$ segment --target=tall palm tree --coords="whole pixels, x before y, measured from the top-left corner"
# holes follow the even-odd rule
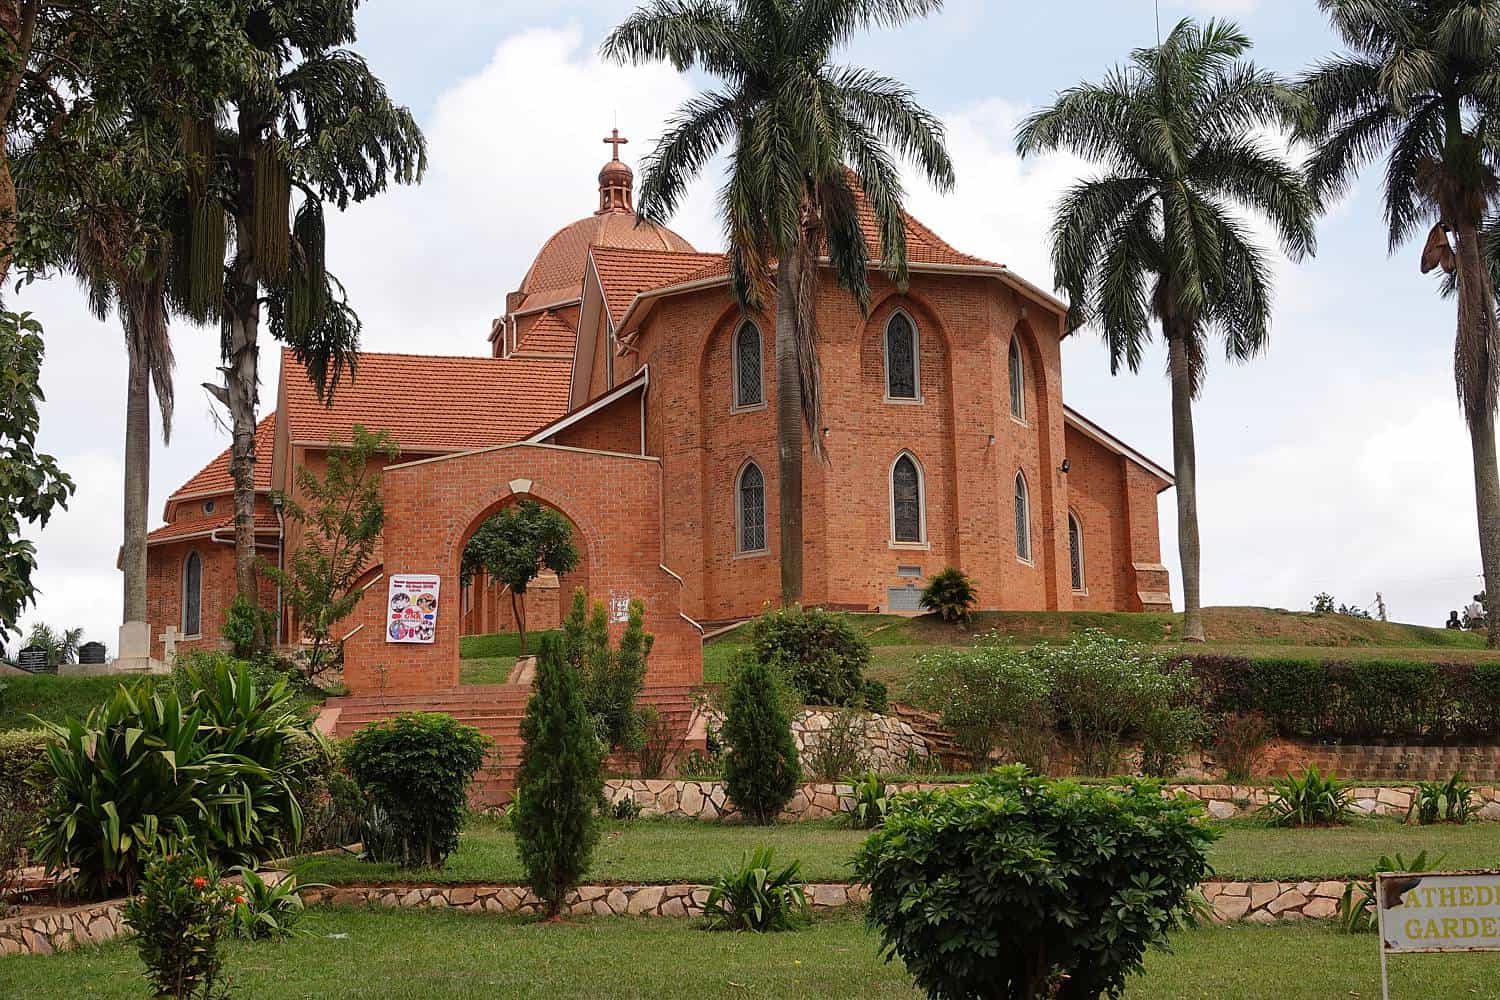
[[[1421,267],[1425,273],[1441,266],[1457,291],[1455,367],[1458,400],[1470,431],[1481,558],[1491,622],[1500,610],[1500,474],[1496,454],[1496,409],[1500,386],[1500,329],[1497,325],[1494,279],[1485,264],[1481,227],[1496,190],[1500,160],[1500,0],[1318,0],[1349,51],[1320,63],[1300,80],[1311,108],[1303,135],[1317,144],[1307,166],[1310,183],[1321,200],[1337,197],[1348,188],[1365,162],[1386,154],[1385,211],[1391,251],[1427,229]],[[1489,630],[1489,646],[1500,646],[1500,629]]]
[[[730,147],[729,176],[720,197],[734,294],[743,311],[764,309],[774,276],[780,563],[782,600],[791,604],[803,595],[803,434],[820,457],[821,402],[816,307],[822,267],[827,266],[864,311],[869,307],[869,251],[857,218],[856,185],[878,220],[881,268],[901,287],[908,278],[903,190],[892,150],[914,163],[928,181],[945,192],[954,182],[941,122],[917,104],[911,91],[896,80],[862,69],[831,64],[832,53],[863,28],[898,25],[939,9],[942,0],[657,0],[628,17],[602,44],[606,57],[634,64],[665,60],[681,71],[698,68],[722,80],[722,86],[682,105],[645,165],[638,214],[652,222],[665,223],[679,204],[689,183],[721,148]]]
[[[1054,105],[1030,116],[1018,130],[1017,146],[1023,156],[1064,148],[1101,163],[1101,175],[1070,187],[1060,202],[1051,232],[1055,282],[1071,299],[1069,326],[1097,325],[1109,348],[1112,372],[1138,369],[1155,320],[1168,347],[1180,555],[1185,607],[1183,637],[1191,642],[1205,639],[1200,604],[1200,549],[1192,404],[1203,390],[1209,335],[1221,337],[1229,360],[1248,360],[1264,350],[1268,340],[1272,294],[1271,269],[1264,250],[1253,239],[1241,209],[1249,209],[1269,221],[1287,253],[1297,259],[1314,249],[1314,201],[1300,174],[1253,135],[1264,127],[1288,125],[1298,108],[1295,93],[1281,79],[1242,58],[1252,43],[1234,24],[1211,20],[1202,26],[1184,19],[1159,46],[1133,51],[1129,67],[1115,69],[1101,81],[1063,91]]]

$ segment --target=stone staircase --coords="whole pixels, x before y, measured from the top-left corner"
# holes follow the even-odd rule
[[[460,723],[475,727],[494,741],[493,752],[499,755],[484,766],[471,789],[470,800],[477,808],[507,804],[513,792],[522,749],[520,726],[531,691],[530,684],[510,683],[495,685],[463,685],[448,690],[387,696],[352,696],[328,700],[324,709],[327,731],[343,739],[362,726],[406,712],[439,712],[453,716]],[[701,721],[696,719],[692,687],[658,684],[644,688],[637,703],[656,705],[674,733],[682,737],[682,752],[702,748]],[[616,757],[610,760],[613,765],[624,763]]]

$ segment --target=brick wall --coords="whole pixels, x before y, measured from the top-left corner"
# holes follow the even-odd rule
[[[148,551],[147,620],[151,628],[153,656],[162,656],[161,635],[168,626],[183,630],[183,573],[189,552],[198,552],[202,567],[200,635],[177,642],[177,650],[220,648],[222,630],[227,610],[235,597],[234,546],[228,542],[213,542],[206,537],[154,545]],[[276,603],[276,587],[271,581],[261,578],[258,582],[260,604],[272,609]],[[261,548],[258,553],[269,560],[275,560],[275,548]]]

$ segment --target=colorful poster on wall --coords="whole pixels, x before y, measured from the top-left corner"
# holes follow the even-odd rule
[[[435,574],[393,574],[389,579],[386,632],[386,642],[391,643],[413,643],[430,644],[434,642],[439,599],[440,577]]]

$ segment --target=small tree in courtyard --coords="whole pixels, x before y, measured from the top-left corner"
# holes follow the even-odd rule
[[[395,441],[386,431],[374,433],[355,423],[349,445],[334,444],[327,453],[325,474],[321,477],[304,466],[297,468],[296,481],[305,503],[288,498],[284,504],[287,519],[303,528],[302,543],[285,569],[264,563],[261,568],[281,589],[284,601],[298,617],[303,635],[313,641],[304,670],[313,679],[328,666],[333,626],[353,612],[361,594],[353,586],[367,565],[383,527],[384,511],[378,471],[370,469],[370,461],[382,456],[392,461],[399,452]]]
[[[533,500],[526,500],[500,511],[482,523],[464,549],[461,567],[462,580],[466,585],[478,570],[509,587],[519,635],[521,655],[526,655],[525,595],[528,586],[545,569],[560,575],[573,571],[579,560],[579,553],[573,541],[571,524],[561,514]]]
[[[882,826],[867,840],[854,860],[855,876],[870,888],[869,922],[879,931],[886,958],[899,957],[928,997],[1010,1000],[1080,1000],[1121,994],[1128,976],[1140,971],[1146,948],[1164,944],[1191,892],[1208,871],[1206,848],[1216,834],[1199,820],[1201,806],[1185,797],[1163,798],[1158,785],[1143,781],[1123,787],[1087,786],[1070,781],[1049,782],[1010,766],[960,789],[903,795],[894,801]]]
[[[521,727],[523,746],[515,803],[511,812],[519,853],[530,887],[543,902],[548,920],[559,915],[564,897],[586,871],[598,836],[595,808],[602,794],[602,749],[586,709],[581,689],[579,664],[566,656],[559,638],[543,636],[532,694]]]
[[[654,644],[654,635],[644,630],[644,606],[638,598],[629,603],[628,621],[617,647],[612,647],[609,639],[607,613],[603,602],[595,602],[591,611],[583,588],[575,590],[570,612],[563,624],[564,655],[578,666],[585,704],[599,737],[607,750],[613,750],[639,737],[641,722],[634,704],[644,684],[647,659]]]
[[[728,687],[721,737],[729,750],[723,771],[729,798],[748,819],[763,825],[772,823],[795,791],[800,777],[798,756],[785,699],[776,668],[747,656],[741,658]]]

